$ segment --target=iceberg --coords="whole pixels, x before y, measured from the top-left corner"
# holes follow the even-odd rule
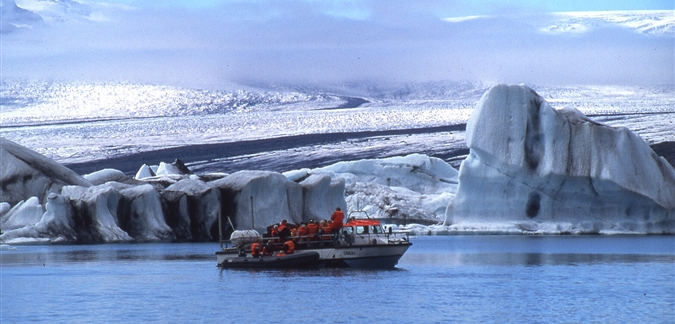
[[[44,156],[11,141],[0,137],[0,182],[2,186],[0,193],[0,201],[15,205],[20,201],[37,196],[40,202],[44,202],[50,193],[58,193],[63,186],[74,185],[89,187],[92,183],[76,173],[60,164]]]
[[[209,184],[219,189],[221,194],[223,223],[229,217],[236,229],[255,229],[265,231],[267,226],[279,222],[282,218],[291,223],[298,223],[308,220],[303,218],[303,208],[302,189],[301,185],[290,181],[280,173],[268,171],[255,171],[246,170],[236,172],[221,179],[212,181]]]
[[[86,243],[132,241],[197,241],[214,240],[219,236],[218,216],[223,215],[223,230],[233,230],[226,225],[233,224],[236,229],[250,229],[265,230],[267,226],[285,219],[294,224],[314,218],[328,218],[335,206],[345,207],[344,180],[323,175],[312,175],[296,182],[277,172],[265,171],[241,171],[231,174],[218,173],[199,175],[193,174],[179,159],[172,163],[161,163],[156,169],[143,165],[134,179],[115,169],[104,169],[81,177],[63,166],[39,154],[12,142],[3,141],[3,184],[0,195],[9,199],[0,203],[0,225],[4,232],[0,236],[0,243],[57,242]]]
[[[218,234],[217,223],[220,210],[220,194],[217,189],[199,180],[195,179],[186,178],[180,180],[161,191],[161,194],[166,222],[173,230],[178,240],[203,240],[218,239]]]
[[[456,196],[447,209],[445,225],[458,230],[475,231],[488,231],[492,228],[501,231],[556,233],[675,233],[675,171],[666,160],[659,156],[639,137],[624,127],[611,127],[594,122],[575,109],[569,106],[559,110],[552,108],[542,97],[526,86],[497,85],[488,90],[479,101],[468,122],[466,136],[470,154],[461,164],[459,172],[459,184]]]
[[[333,179],[344,179],[344,187],[347,209],[339,205],[334,206],[331,210],[338,206],[344,210],[364,212],[369,216],[393,223],[407,223],[414,222],[428,224],[434,224],[443,222],[447,207],[452,200],[457,189],[458,177],[458,171],[441,159],[420,154],[413,154],[405,156],[377,159],[367,159],[355,161],[345,161],[321,168],[296,170],[283,173],[291,180],[305,179],[309,180],[320,175],[329,176]],[[364,217],[361,213],[355,216]]]

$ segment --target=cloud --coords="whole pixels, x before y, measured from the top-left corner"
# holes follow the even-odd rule
[[[452,2],[422,1],[418,2],[344,1],[216,1],[196,8],[185,2],[178,6],[157,5],[141,2],[136,5],[70,1],[50,4],[70,4],[70,8],[35,9],[34,13],[47,17],[45,26],[3,36],[3,76],[33,78],[118,80],[216,87],[221,87],[232,83],[335,84],[364,81],[390,83],[444,80],[464,80],[540,84],[574,84],[607,83],[616,84],[673,83],[673,33],[645,34],[632,29],[610,25],[595,25],[582,34],[541,32],[561,17],[547,14],[519,14],[497,15],[484,8],[479,17],[446,20],[453,13],[469,12],[466,6]]]

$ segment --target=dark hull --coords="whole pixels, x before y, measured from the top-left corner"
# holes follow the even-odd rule
[[[307,251],[283,256],[264,256],[259,258],[255,258],[250,256],[242,257],[237,257],[225,260],[218,265],[222,268],[265,269],[277,269],[300,268],[319,268],[322,264],[319,253],[311,251]],[[221,254],[226,252],[217,252]]]

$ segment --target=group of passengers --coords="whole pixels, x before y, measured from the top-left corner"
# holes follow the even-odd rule
[[[330,220],[321,220],[320,222],[310,219],[308,223],[303,222],[298,226],[291,226],[285,218],[278,224],[273,225],[269,232],[270,239],[264,244],[257,242],[253,243],[251,247],[251,253],[253,257],[270,256],[276,251],[278,256],[290,254],[294,252],[296,244],[307,244],[310,242],[324,242],[333,240],[343,225],[345,215],[338,206],[335,211],[331,216]]]

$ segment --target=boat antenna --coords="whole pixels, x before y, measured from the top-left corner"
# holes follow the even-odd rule
[[[222,239],[223,235],[222,224],[222,207],[219,202],[218,217],[219,235],[219,241],[220,247],[222,250],[223,244]]]
[[[251,214],[251,229],[255,229],[254,222],[254,211],[253,198],[254,197],[250,196]]]

